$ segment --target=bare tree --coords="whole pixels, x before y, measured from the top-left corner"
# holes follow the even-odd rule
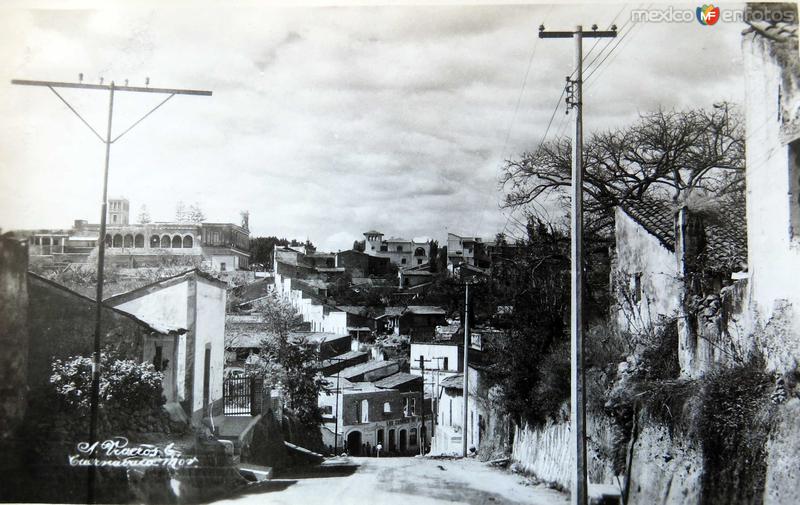
[[[667,111],[661,110],[641,115],[637,122],[626,128],[595,133],[585,142],[584,163],[585,171],[584,190],[588,232],[607,232],[613,224],[613,208],[630,200],[660,199],[681,203],[696,194],[715,195],[744,192],[744,131],[742,118],[735,106],[723,102],[710,110]],[[563,137],[540,144],[535,151],[524,153],[519,160],[507,160],[500,182],[506,190],[505,207],[524,210],[529,214],[537,214],[533,205],[555,200],[565,205],[569,204],[568,188],[571,183],[571,142]]]

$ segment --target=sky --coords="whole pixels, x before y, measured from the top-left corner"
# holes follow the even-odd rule
[[[377,229],[389,236],[446,238],[447,232],[491,237],[502,230],[519,235],[516,222],[500,207],[503,191],[498,182],[504,160],[534,149],[552,121],[548,137],[568,133],[572,117],[554,109],[573,64],[574,44],[570,39],[538,39],[538,27],[569,31],[579,24],[606,29],[613,21],[620,29],[619,45],[602,40],[585,61],[596,72],[585,84],[584,132],[626,126],[647,110],[709,107],[719,101],[743,102],[741,23],[629,23],[632,4],[577,4],[329,6],[280,7],[231,2],[228,7],[200,4],[116,2],[99,5],[65,2],[66,9],[53,9],[49,2],[11,2],[0,7],[0,229],[68,228],[76,218],[99,222],[104,145],[48,88],[10,85],[11,78],[75,82],[81,72],[85,81],[140,85],[149,77],[150,86],[212,90],[212,97],[175,96],[114,144],[110,156],[109,196],[129,199],[133,221],[144,204],[153,220],[171,221],[178,201],[199,204],[211,222],[239,222],[241,210],[249,210],[251,236],[270,235],[311,240],[323,250],[347,249],[368,230]],[[157,94],[119,93],[115,97],[112,132],[119,134],[164,98]],[[59,91],[99,133],[106,132],[108,92],[65,89]],[[673,9],[695,9],[697,4],[674,4]],[[721,4],[722,9],[739,9],[741,4]],[[584,55],[596,41],[585,40]],[[653,9],[668,9],[670,4],[653,4]]]

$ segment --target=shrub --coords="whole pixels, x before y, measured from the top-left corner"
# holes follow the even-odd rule
[[[119,359],[111,359],[107,353],[101,353],[101,369],[99,395],[101,405],[115,403],[143,408],[163,405],[164,401],[162,393],[163,373],[157,372],[151,363],[137,363],[131,360]],[[53,361],[50,383],[57,399],[64,409],[82,412],[89,411],[92,380],[92,358],[82,356],[76,356],[63,360],[57,359]]]

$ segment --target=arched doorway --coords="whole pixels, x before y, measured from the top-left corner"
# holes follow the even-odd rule
[[[115,234],[113,238],[113,247],[116,248],[121,248],[123,245],[123,236],[120,234]]]
[[[186,235],[183,239],[183,248],[192,248],[193,246],[193,239],[191,235]]]
[[[347,440],[346,448],[349,455],[353,456],[357,456],[361,455],[362,436],[360,431],[351,431],[347,436],[346,442]]]
[[[136,234],[134,238],[134,247],[137,248],[144,248],[144,235],[140,234]]]
[[[402,455],[406,452],[407,448],[407,432],[405,429],[401,429],[399,433],[399,449]]]
[[[171,240],[169,236],[165,235],[161,237],[161,248],[170,248]]]
[[[175,235],[172,240],[172,248],[182,248],[182,237],[179,235]]]
[[[392,451],[396,451],[395,429],[390,429],[388,433],[388,450],[394,452]]]
[[[132,248],[134,244],[134,239],[133,235],[129,234],[124,235],[124,240],[123,244],[125,248]]]

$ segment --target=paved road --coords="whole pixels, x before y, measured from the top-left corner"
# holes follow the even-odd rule
[[[540,486],[526,485],[523,478],[473,460],[442,460],[423,458],[350,458],[346,461],[354,463],[348,470],[321,476],[275,479],[265,484],[255,485],[241,495],[214,503],[229,505],[387,505],[391,504],[414,505],[431,505],[448,503],[508,505],[563,505],[569,502],[566,495]]]

